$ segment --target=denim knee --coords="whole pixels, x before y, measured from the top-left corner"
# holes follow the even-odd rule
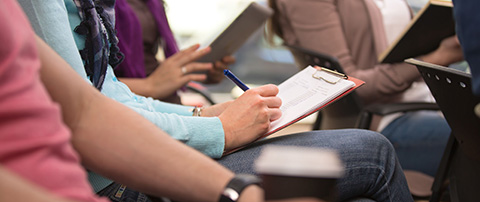
[[[351,142],[352,141],[358,142],[361,145],[366,148],[381,148],[386,152],[394,152],[394,148],[390,141],[383,135],[377,132],[369,130],[359,129],[349,129],[352,130],[351,134],[355,134],[350,136],[352,138]]]

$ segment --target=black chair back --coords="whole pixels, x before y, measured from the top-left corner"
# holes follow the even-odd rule
[[[480,118],[475,114],[474,109],[480,102],[480,98],[473,95],[471,87],[471,76],[463,72],[457,70],[435,65],[425,63],[425,65],[416,65],[433,95],[444,116],[452,130],[453,135],[454,135],[463,151],[473,159],[480,161]]]
[[[433,193],[438,192],[441,186],[447,178],[450,180],[450,194],[452,201],[478,201],[477,193],[480,187],[480,117],[474,113],[476,107],[480,107],[480,97],[474,96],[471,87],[471,76],[463,72],[453,69],[427,63],[412,59],[406,61],[416,65],[429,88],[449,125],[452,130],[452,134],[451,143],[447,146],[440,169],[436,176]],[[432,201],[436,201],[439,196],[434,196]]]

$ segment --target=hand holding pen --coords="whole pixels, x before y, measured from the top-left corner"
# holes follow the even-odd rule
[[[222,112],[217,116],[222,123],[225,133],[225,151],[229,151],[238,147],[246,144],[260,138],[269,131],[271,122],[280,118],[282,114],[281,110],[279,109],[282,103],[280,98],[276,96],[278,93],[278,87],[272,84],[269,84],[250,89],[237,78],[225,70],[225,75],[231,80],[240,88],[245,91],[242,95],[230,102]]]

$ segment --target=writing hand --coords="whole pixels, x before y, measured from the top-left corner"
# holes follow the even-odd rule
[[[237,147],[242,146],[255,140],[263,135],[269,130],[271,121],[273,121],[281,117],[281,112],[279,108],[281,105],[281,99],[275,96],[278,94],[278,87],[272,84],[251,89],[245,92],[244,94],[228,105],[228,107],[218,116],[222,123],[225,134],[225,151],[228,151]]]

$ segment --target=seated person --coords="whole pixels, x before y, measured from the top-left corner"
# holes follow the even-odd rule
[[[234,62],[234,58],[230,56],[223,57],[222,61],[218,61],[212,64],[195,62],[194,58],[190,58],[183,60],[178,60],[168,58],[178,52],[178,48],[165,14],[164,3],[162,0],[116,0],[115,7],[115,27],[119,41],[118,46],[121,52],[125,55],[124,60],[115,70],[116,76],[134,92],[144,96],[156,98],[165,101],[180,104],[180,98],[175,92],[190,81],[194,81],[203,82],[209,84],[218,83],[224,78],[223,71],[230,64]],[[156,56],[159,48],[159,44],[163,46],[163,51],[166,61],[159,61]],[[190,74],[199,71],[206,71],[208,74]],[[206,54],[208,50],[203,53]]]
[[[355,76],[367,83],[356,91],[364,105],[382,103],[415,102],[435,102],[415,66],[404,63],[390,64],[379,64],[378,57],[398,35],[410,21],[411,17],[410,9],[404,0],[364,0],[360,1],[338,0],[268,0],[275,12],[271,24],[272,32],[281,37],[287,44],[299,46],[336,57],[347,75]],[[416,170],[434,177],[450,133],[450,129],[446,121],[439,112],[431,111],[415,111],[417,112],[399,113],[383,117],[375,128],[388,138],[394,146],[398,157],[403,169]],[[417,57],[425,61],[441,65],[448,65],[462,60],[462,52],[456,38],[452,37],[443,41],[439,48],[431,53]]]
[[[102,95],[72,70],[64,60],[35,35],[22,11],[15,0],[0,1],[0,25],[2,29],[0,35],[0,115],[0,201],[60,201],[56,196],[71,200],[95,202],[106,202],[107,199],[96,196],[88,183],[85,170],[81,167],[80,162],[87,168],[128,184],[137,189],[156,196],[164,196],[181,201],[217,201],[229,181],[233,178],[234,174],[206,156],[171,138],[158,128],[130,109]],[[261,189],[256,184],[247,184],[238,201],[263,201]],[[129,201],[128,195],[115,200]],[[18,186],[26,186],[21,191]],[[20,180],[16,177],[20,177],[28,182]],[[48,195],[46,191],[57,196]]]
[[[90,81],[104,94],[128,106],[142,115],[176,139],[215,159],[220,163],[236,173],[247,173],[254,174],[253,162],[265,145],[270,144],[333,148],[339,151],[346,168],[346,177],[339,181],[339,200],[344,200],[361,196],[371,198],[378,201],[389,200],[393,198],[408,201],[412,200],[407,188],[403,174],[399,166],[390,144],[377,133],[361,130],[316,131],[273,138],[257,142],[237,152],[224,156],[224,152],[248,144],[264,134],[268,129],[271,121],[277,119],[281,113],[278,109],[281,101],[275,96],[278,92],[278,88],[272,84],[249,90],[235,101],[224,103],[203,109],[200,117],[192,117],[192,107],[169,104],[159,101],[135,95],[123,84],[117,80],[110,65],[104,71],[90,71],[91,67],[87,61],[85,67],[77,50],[85,54],[84,46],[93,47],[92,40],[74,31],[83,32],[87,24],[82,22],[81,16],[86,16],[83,12],[79,14],[79,10],[91,13],[86,17],[103,16],[101,21],[97,18],[97,23],[106,23],[105,28],[111,27],[112,17],[107,18],[113,6],[113,1],[104,1],[100,14],[92,15],[96,10],[81,7],[92,5],[92,1],[79,1],[75,4],[69,0],[49,0],[45,1],[19,0],[28,15],[36,32],[60,54],[66,59],[69,63],[86,81]],[[110,181],[91,172],[90,179],[97,193],[108,186],[117,186]],[[185,56],[194,57],[200,53],[194,52],[180,52],[179,58]],[[99,139],[97,144],[111,144],[109,140]],[[105,156],[116,155],[114,150],[105,152]],[[132,137],[142,141],[144,136],[137,136],[132,133]],[[144,151],[150,155],[159,153],[154,151]],[[363,177],[359,177],[358,173],[369,173]],[[134,172],[128,177],[134,177],[138,174]],[[157,134],[153,132],[149,134],[154,138]],[[109,43],[110,47],[114,47],[116,43]],[[114,33],[110,29],[107,33]]]
[[[480,16],[475,10],[480,8],[480,2],[473,0],[461,0],[463,1],[454,0],[454,12],[458,37],[466,60],[469,64],[472,76],[472,89],[475,96],[480,96],[480,40],[478,37],[480,32],[480,28],[476,25],[480,25]],[[476,113],[480,116],[480,111]]]

